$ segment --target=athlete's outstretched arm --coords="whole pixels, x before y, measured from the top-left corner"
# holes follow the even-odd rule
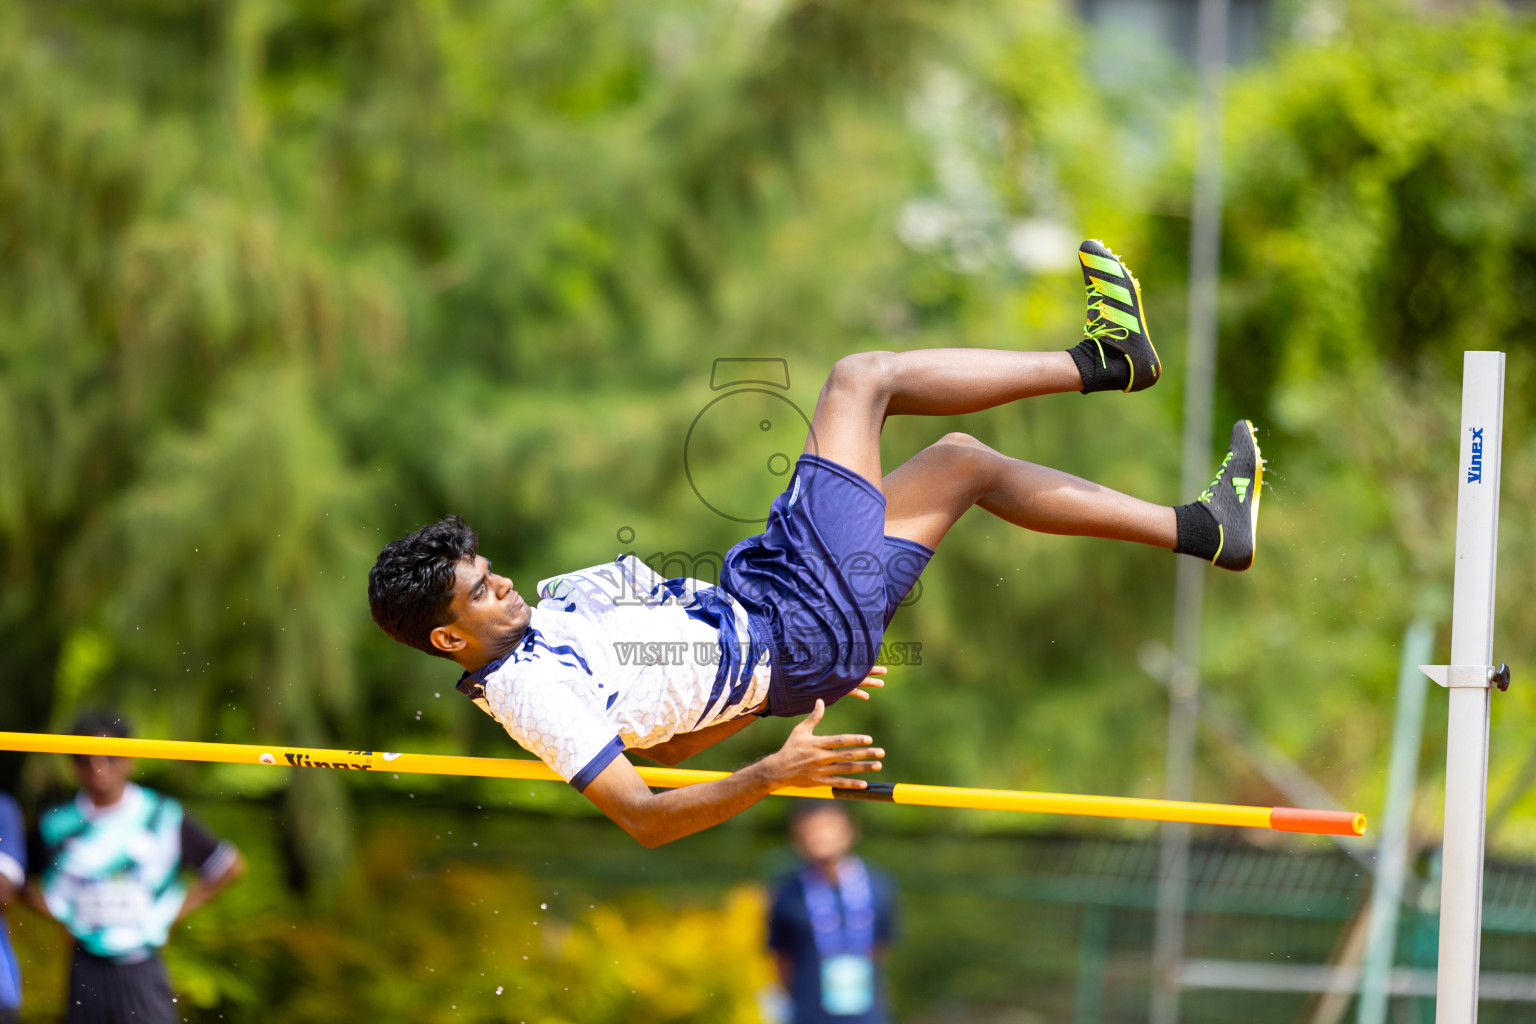
[[[820,700],[813,711],[792,732],[780,750],[720,780],[653,793],[623,754],[615,758],[583,791],[588,799],[644,846],[652,848],[726,821],[779,788],[825,786],[864,788],[865,783],[846,775],[880,770],[883,751],[869,746],[871,737],[856,735],[817,736],[813,730],[824,715],[824,705]]]
[[[668,741],[645,748],[629,748],[629,752],[634,753],[669,767],[677,764],[740,731],[758,719],[754,713],[746,715],[693,732],[676,735]],[[883,677],[888,671],[885,666],[873,666],[867,678],[846,695],[865,700],[870,699],[870,690],[884,687]]]
[[[675,766],[688,758],[738,732],[757,719],[754,714],[745,714],[735,719],[692,732],[679,734],[665,742],[644,748],[629,748],[629,752],[635,753],[666,766]]]

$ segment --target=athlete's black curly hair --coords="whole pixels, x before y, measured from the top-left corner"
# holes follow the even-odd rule
[[[458,515],[449,515],[385,546],[369,574],[369,604],[374,621],[391,638],[429,654],[446,658],[451,656],[433,646],[429,637],[434,628],[451,623],[457,617],[450,611],[458,562],[478,554],[478,536]]]

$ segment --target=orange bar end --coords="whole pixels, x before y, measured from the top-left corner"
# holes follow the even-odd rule
[[[1367,827],[1366,815],[1354,812],[1275,807],[1271,809],[1270,827],[1275,830],[1300,833],[1355,836],[1363,835]]]

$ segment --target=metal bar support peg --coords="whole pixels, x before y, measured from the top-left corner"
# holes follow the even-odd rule
[[[1485,688],[1496,687],[1501,691],[1507,691],[1511,680],[1511,673],[1507,664],[1501,663],[1496,666],[1478,665],[1420,665],[1419,669],[1438,685],[1444,688]]]

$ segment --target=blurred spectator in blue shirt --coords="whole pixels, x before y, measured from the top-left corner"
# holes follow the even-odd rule
[[[884,875],[867,867],[852,851],[859,833],[846,808],[837,802],[816,800],[797,807],[791,818],[791,836],[801,867],[778,885],[770,914],[769,941],[782,985],[789,996],[792,1024],[887,1024],[889,1017],[884,968],[885,954],[895,934],[894,888]]]
[[[27,860],[25,831],[21,812],[13,797],[0,792],[0,909],[10,904],[19,893],[25,881]],[[19,1019],[21,996],[19,965],[9,936],[4,916],[0,913],[0,1024],[15,1024]]]

